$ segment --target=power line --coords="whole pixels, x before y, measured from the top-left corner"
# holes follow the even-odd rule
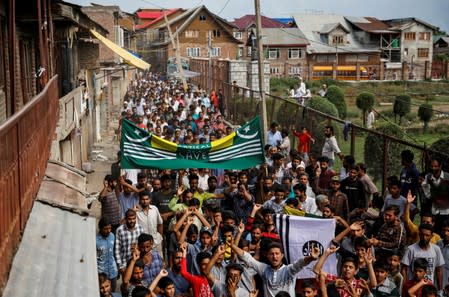
[[[230,1],[231,0],[227,0],[227,1],[221,9],[217,14],[217,15],[221,14],[221,13],[227,6]]]

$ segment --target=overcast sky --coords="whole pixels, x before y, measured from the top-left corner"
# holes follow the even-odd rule
[[[368,0],[316,0],[312,1],[308,0],[261,0],[261,10],[263,15],[270,17],[289,17],[294,13],[333,13],[348,16],[372,16],[381,19],[387,19],[403,17],[416,17],[436,26],[449,33],[449,0]],[[240,17],[246,14],[254,14],[254,0],[93,0],[65,0],[79,5],[89,5],[93,2],[98,4],[107,5],[118,5],[123,11],[132,13],[139,8],[159,7],[160,8],[189,8],[204,4],[213,12],[229,20]]]

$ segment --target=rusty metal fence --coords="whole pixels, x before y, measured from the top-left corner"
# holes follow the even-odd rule
[[[33,98],[22,110],[15,114],[0,126],[0,152],[1,156],[0,169],[0,289],[5,284],[14,253],[18,246],[36,195],[45,172],[50,153],[50,148],[56,126],[58,114],[58,92],[57,75],[51,79],[42,92]]]
[[[333,125],[338,142],[344,154],[354,156],[357,162],[369,163],[365,156],[375,152],[382,157],[377,161],[378,166],[373,166],[367,170],[385,190],[386,178],[392,175],[398,175],[401,168],[401,161],[397,151],[408,149],[414,153],[416,163],[420,172],[426,171],[431,155],[437,155],[447,161],[449,156],[446,152],[437,152],[426,147],[412,142],[406,136],[386,134],[381,131],[371,129],[340,119],[336,117],[302,105],[293,99],[283,98],[266,94],[267,121],[269,126],[271,122],[277,122],[281,128],[286,128],[289,132],[292,148],[297,148],[297,138],[291,134],[294,128],[307,127],[317,141],[311,147],[311,151],[319,156],[324,142],[324,125]],[[234,85],[226,82],[221,82],[226,105],[226,117],[232,124],[241,124],[261,113],[261,103],[258,92],[250,89]],[[372,136],[370,144],[366,146],[365,142],[368,136]],[[341,166],[341,162],[336,165]]]

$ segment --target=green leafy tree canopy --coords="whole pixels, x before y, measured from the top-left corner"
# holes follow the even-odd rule
[[[326,98],[333,104],[334,104],[338,111],[339,116],[341,119],[345,119],[347,114],[347,107],[346,105],[344,93],[342,89],[337,86],[333,85],[329,87],[326,93]]]

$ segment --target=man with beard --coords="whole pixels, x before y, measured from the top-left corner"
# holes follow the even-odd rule
[[[164,221],[169,221],[168,220],[174,213],[170,209],[168,205],[170,201],[176,193],[172,186],[172,181],[170,175],[165,174],[160,177],[161,187],[159,191],[152,193],[152,204],[158,208],[161,215]]]
[[[347,195],[340,191],[340,181],[338,176],[335,176],[331,178],[330,189],[328,195],[330,205],[335,209],[335,213],[338,217],[339,216],[348,221],[349,219],[349,207]]]
[[[405,229],[400,221],[398,217],[399,213],[399,208],[395,205],[391,205],[385,209],[383,214],[384,222],[379,231],[376,238],[372,238],[368,240],[369,244],[377,248],[376,252],[376,256],[380,254],[385,254],[385,250],[398,249],[402,249],[404,246],[406,238]]]
[[[358,169],[354,166],[350,166],[348,169],[348,177],[342,180],[340,186],[340,190],[346,195],[348,199],[349,208],[352,212],[355,209],[368,209],[368,202],[365,198],[364,189],[362,182],[358,178]]]
[[[310,214],[314,214],[317,210],[317,206],[315,202],[315,199],[307,196],[306,193],[306,186],[302,183],[300,183],[293,186],[293,190],[295,197],[295,199],[297,199],[299,203],[298,208],[305,212],[306,213]]]
[[[154,249],[159,252],[162,257],[164,256],[162,248],[163,234],[163,221],[158,209],[158,208],[151,204],[151,199],[148,192],[143,192],[139,194],[139,203],[142,209],[137,212],[137,218],[138,222],[142,229],[144,233],[149,234],[153,237],[154,243]]]
[[[447,198],[449,194],[449,173],[442,171],[441,161],[435,158],[432,158],[431,163],[431,173],[427,174],[423,183],[422,186],[425,198],[425,204],[430,204],[431,211],[435,218],[435,232],[439,233],[441,230],[441,223],[449,219],[449,201]]]
[[[440,291],[443,289],[443,273],[444,259],[440,249],[437,245],[430,243],[433,231],[432,225],[428,224],[421,224],[419,228],[419,241],[407,247],[401,262],[402,264],[402,274],[405,279],[412,279],[413,273],[412,265],[414,260],[418,258],[423,258],[428,261],[428,265],[426,273],[426,278],[434,283]]]
[[[114,253],[118,268],[123,278],[126,268],[127,262],[131,259],[133,247],[137,246],[138,237],[143,231],[142,227],[137,223],[136,213],[133,209],[128,209],[125,214],[125,221],[126,223],[117,228],[116,234],[115,245]]]
[[[341,158],[339,159],[343,159],[344,155],[342,154],[337,142],[336,138],[334,135],[334,131],[332,126],[327,126],[326,125],[324,135],[325,133],[325,141],[322,150],[322,156],[328,157],[329,161],[329,168],[333,168],[335,158],[335,154],[336,154]]]
[[[174,253],[173,257],[173,261],[171,267],[167,270],[168,272],[168,276],[173,282],[175,286],[175,296],[186,294],[188,294],[188,291],[190,287],[190,285],[187,281],[180,273],[182,256],[183,254],[181,250],[179,250]]]

